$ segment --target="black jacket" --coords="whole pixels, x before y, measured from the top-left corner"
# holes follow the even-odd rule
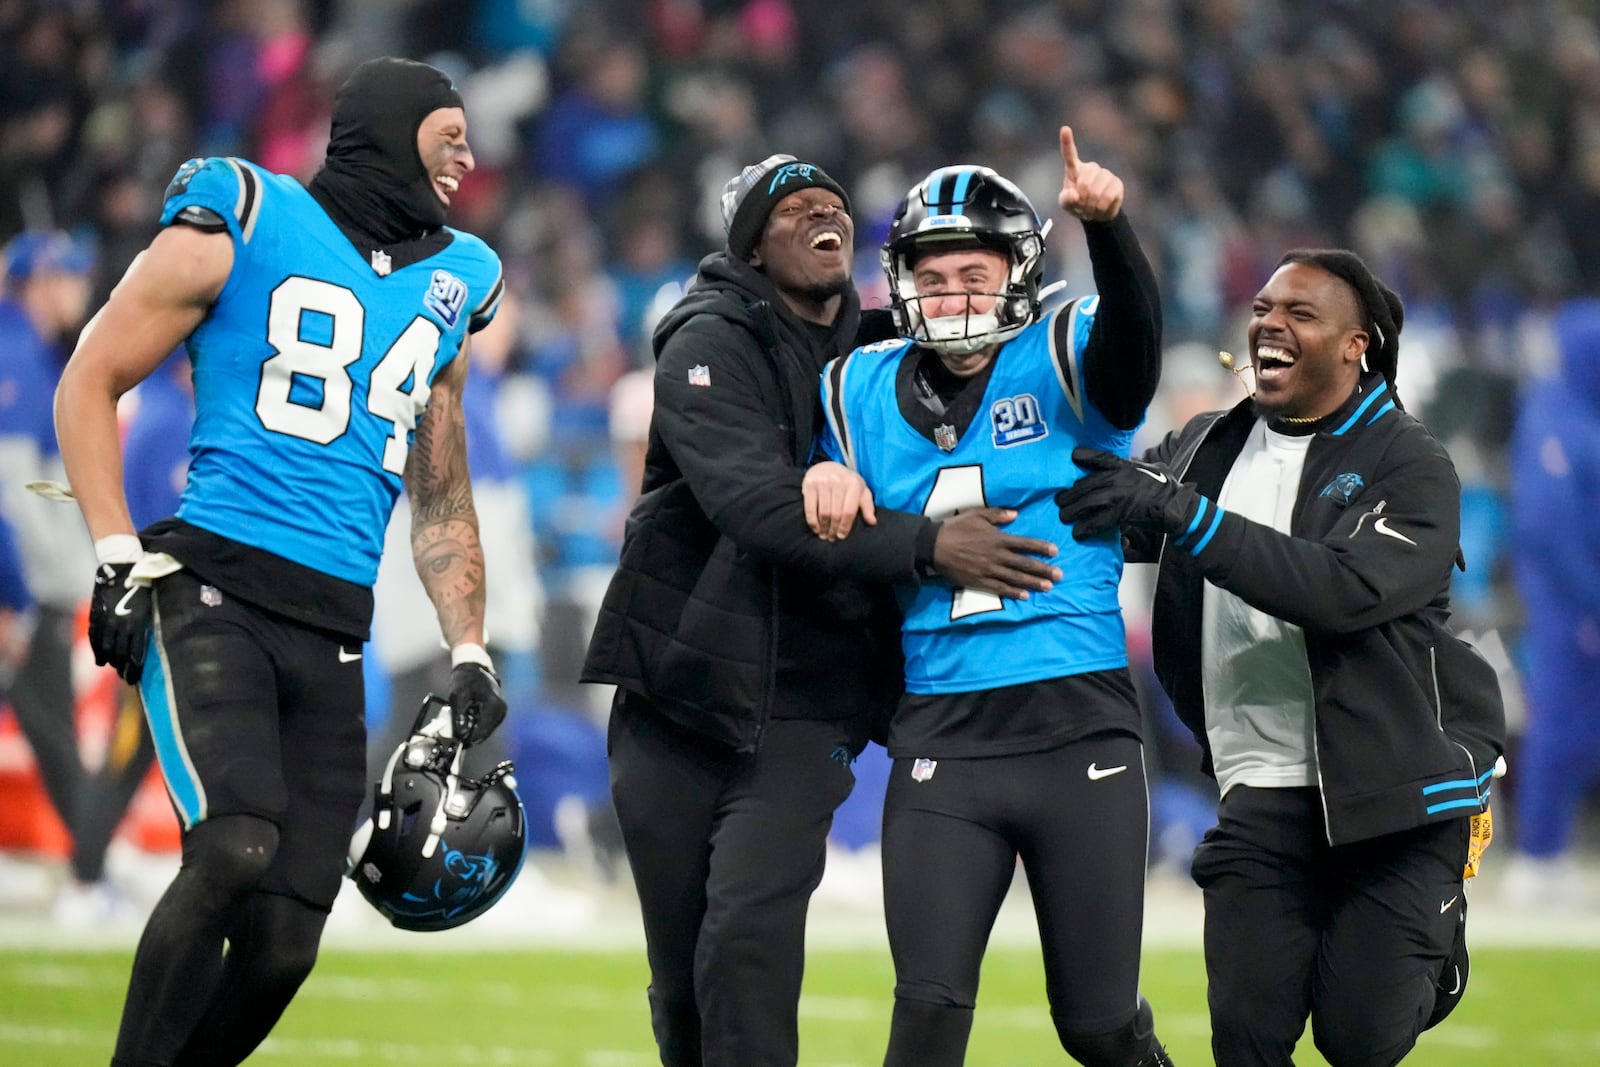
[[[655,330],[655,400],[641,497],[628,520],[619,565],[602,603],[581,680],[612,683],[650,698],[671,719],[742,751],[753,751],[777,705],[783,717],[858,718],[886,718],[901,690],[898,620],[887,587],[866,588],[855,578],[884,583],[916,579],[918,547],[931,548],[932,523],[923,516],[877,510],[877,526],[858,525],[844,542],[822,542],[806,526],[800,488],[820,419],[819,383],[823,365],[859,343],[860,304],[851,290],[825,343],[819,331],[792,314],[761,272],[720,252],[702,261],[695,284]],[[781,669],[786,691],[776,693]]]
[[[1159,560],[1152,630],[1156,671],[1178,714],[1205,749],[1205,770],[1211,773],[1201,676],[1202,590],[1206,581],[1303,630],[1314,694],[1316,759],[1328,841],[1334,846],[1476,812],[1487,802],[1493,765],[1504,749],[1505,724],[1499,684],[1489,663],[1448,631],[1450,570],[1458,559],[1460,484],[1449,456],[1418,421],[1392,404],[1393,394],[1381,375],[1373,373],[1341,411],[1318,423],[1305,463],[1288,535],[1227,512],[1197,555],[1157,537],[1130,537],[1130,561]],[[1249,400],[1229,411],[1201,415],[1146,454],[1145,458],[1167,463],[1202,494],[1215,500],[1256,419]]]

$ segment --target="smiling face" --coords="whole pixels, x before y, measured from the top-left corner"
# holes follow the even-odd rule
[[[1348,283],[1316,266],[1292,262],[1279,268],[1254,299],[1248,335],[1256,382],[1255,407],[1264,416],[1303,419],[1318,419],[1338,409],[1353,391],[1360,374],[1360,360],[1369,342],[1358,298]]]
[[[987,333],[997,328],[993,313],[1006,286],[1010,263],[1008,257],[997,251],[984,248],[969,248],[961,250],[924,255],[912,267],[912,279],[929,336],[934,338],[966,336]],[[976,374],[989,364],[998,348],[997,342],[966,353],[939,350],[940,358],[951,372],[964,378]]]
[[[787,304],[802,318],[822,324],[831,324],[838,310],[839,297],[851,286],[850,266],[853,254],[853,223],[839,194],[818,185],[789,194],[774,204],[751,258],[751,263],[765,272]]]
[[[466,120],[463,108],[438,108],[424,117],[417,131],[417,150],[435,195],[448,207],[462,180],[476,165],[466,139]]]

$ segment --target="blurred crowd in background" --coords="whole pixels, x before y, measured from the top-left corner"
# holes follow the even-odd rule
[[[853,193],[862,302],[887,303],[876,251],[901,193],[935,165],[982,162],[1015,179],[1050,219],[1061,178],[1056,126],[1072,124],[1081,151],[1126,179],[1127,208],[1161,279],[1168,359],[1147,439],[1199,410],[1233,404],[1241,385],[1217,365],[1218,350],[1241,349],[1249,301],[1288,247],[1354,247],[1407,302],[1397,392],[1449,448],[1463,480],[1463,571],[1455,575],[1455,618],[1502,670],[1516,733],[1527,720],[1519,674],[1528,614],[1515,563],[1531,542],[1520,532],[1511,472],[1521,463],[1587,470],[1588,505],[1535,521],[1541,552],[1564,562],[1566,580],[1540,586],[1537,612],[1600,674],[1600,519],[1600,351],[1600,25],[1594,0],[1049,0],[862,0],[831,6],[772,0],[0,0],[0,244],[19,234],[64,231],[73,243],[60,268],[90,284],[51,324],[63,359],[79,326],[154,233],[165,183],[187,157],[236,154],[307,181],[321,162],[333,92],[357,61],[387,53],[423,59],[451,73],[464,96],[477,167],[455,199],[450,224],[484,237],[505,261],[509,311],[476,376],[475,476],[508,490],[517,564],[502,590],[501,655],[518,722],[598,722],[608,699],[574,684],[595,604],[615,561],[649,415],[649,330],[704,256],[724,241],[716,196],[738,167],[780,150],[820,163]],[[1175,864],[1211,817],[1192,753],[1147,686],[1158,763],[1181,792],[1170,808],[1157,796],[1158,838]],[[528,727],[555,753],[540,789],[582,796],[605,792],[598,733]],[[1553,455],[1539,434],[1514,435],[1519,406],[1544,382],[1557,381],[1553,410],[1588,435],[1589,456]],[[374,677],[374,720],[383,721],[394,676],[439,663],[429,639],[385,638],[385,604],[403,599],[380,588],[377,643],[390,670]],[[1565,787],[1578,814],[1600,764],[1600,699],[1591,687]],[[1056,225],[1047,272],[1076,294],[1093,288],[1079,227]],[[0,393],[0,407],[48,412],[48,380]],[[1145,652],[1137,574],[1127,600],[1135,660]],[[1594,826],[1582,820],[1544,845],[1553,860]],[[8,273],[6,297],[14,301],[31,270]]]

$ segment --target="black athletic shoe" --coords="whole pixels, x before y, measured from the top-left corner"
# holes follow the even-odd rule
[[[1150,1050],[1138,1063],[1137,1067],[1174,1067],[1174,1062],[1158,1040],[1153,1043]]]
[[[1141,993],[1139,1001],[1135,1032],[1140,1035],[1147,1035],[1150,1043],[1148,1051],[1138,1060],[1136,1067],[1174,1067],[1173,1061],[1154,1034],[1153,1013],[1148,1002]]]

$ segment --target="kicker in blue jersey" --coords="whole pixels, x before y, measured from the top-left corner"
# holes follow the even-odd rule
[[[975,507],[1006,507],[1019,512],[1005,532],[1051,541],[1060,547],[1054,563],[1071,578],[1025,600],[1012,600],[934,580],[901,591],[907,691],[918,693],[967,692],[1126,666],[1125,637],[1117,594],[1122,568],[1121,546],[1105,542],[1078,543],[1060,524],[1052,494],[1079,474],[1071,459],[1072,448],[1086,444],[1127,456],[1133,431],[1114,428],[1083,395],[1082,357],[1097,302],[1087,297],[1030,325],[1001,347],[980,404],[965,431],[922,415],[909,387],[906,361],[919,359],[922,352],[907,340],[870,345],[828,365],[823,377],[824,452],[860,473],[880,506],[942,519]],[[1028,628],[1025,640],[1016,640],[1020,626],[1050,616],[1057,625]],[[1058,361],[1054,338],[1067,337],[1073,351]],[[933,422],[927,433],[912,420]],[[1058,333],[1057,315],[1070,316]]]

